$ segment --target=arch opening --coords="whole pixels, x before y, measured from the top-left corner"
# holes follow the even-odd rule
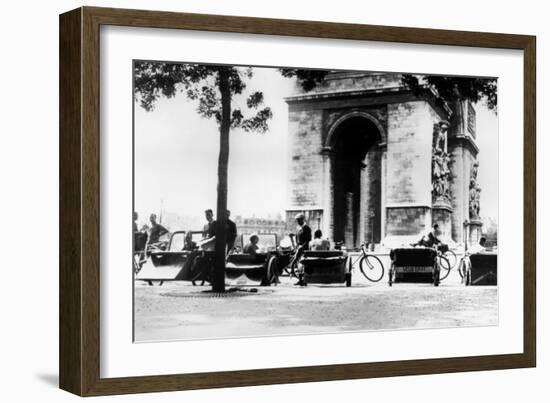
[[[335,242],[342,242],[349,248],[357,248],[362,242],[379,243],[381,236],[381,154],[379,145],[381,137],[380,130],[374,122],[362,116],[352,116],[340,122],[331,134],[332,140],[331,148],[333,152],[332,161],[333,204],[333,237]]]

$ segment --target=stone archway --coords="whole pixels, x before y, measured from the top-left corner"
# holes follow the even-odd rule
[[[330,166],[330,195],[327,207],[330,211],[332,218],[332,237],[335,242],[343,242],[349,248],[357,247],[364,242],[380,243],[382,228],[382,158],[381,145],[385,136],[383,129],[377,120],[370,115],[362,112],[351,112],[338,119],[329,130],[325,149],[330,151],[330,157],[328,162]]]

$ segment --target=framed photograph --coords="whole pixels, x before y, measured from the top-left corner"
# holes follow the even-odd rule
[[[84,396],[534,367],[536,363],[535,76],[535,36],[518,35],[84,7],[60,15],[60,388]]]

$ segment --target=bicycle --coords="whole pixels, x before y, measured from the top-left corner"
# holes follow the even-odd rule
[[[436,262],[439,267],[439,276],[438,281],[442,281],[448,277],[453,266],[450,264],[449,259],[445,256],[448,251],[446,252],[442,252],[438,250],[437,249]],[[455,257],[456,260],[456,254],[452,252]]]
[[[455,267],[457,263],[458,259],[456,254],[453,250],[449,249],[443,253],[443,255],[448,261],[450,265],[451,269]]]
[[[350,272],[359,261],[359,268],[364,277],[368,280],[372,282],[379,282],[383,278],[385,271],[384,266],[380,259],[373,254],[369,253],[367,243],[363,243],[360,247],[362,253],[354,260],[350,255]]]

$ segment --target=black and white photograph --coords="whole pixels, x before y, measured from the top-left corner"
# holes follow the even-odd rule
[[[134,60],[132,68],[133,96],[133,211],[128,211],[128,232],[132,218],[133,250],[128,252],[134,278],[133,330],[135,342],[151,342],[334,333],[495,326],[499,323],[498,284],[498,77],[428,75],[417,72],[390,72],[310,69],[302,67],[219,65],[185,61]]]

